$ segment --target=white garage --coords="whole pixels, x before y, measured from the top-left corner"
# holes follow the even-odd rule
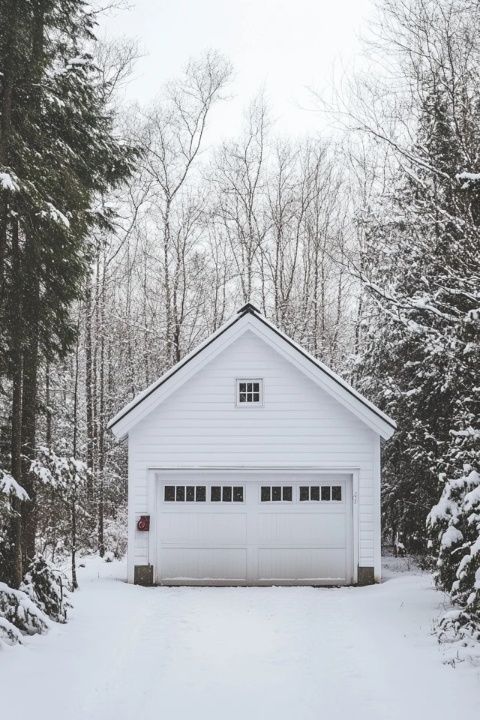
[[[393,434],[394,422],[271,324],[251,304],[246,306],[226,325],[117,414],[109,425],[118,438],[128,437],[129,459],[129,522],[128,577],[131,582],[174,585],[256,585],[287,584],[334,585],[374,582],[380,578],[380,440]]]

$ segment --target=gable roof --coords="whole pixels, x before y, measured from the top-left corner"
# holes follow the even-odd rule
[[[112,430],[118,439],[125,437],[132,428],[178,387],[185,382],[214,357],[247,330],[253,331],[282,354],[313,380],[385,439],[390,438],[396,428],[396,422],[376,407],[339,376],[281,331],[261,314],[250,302],[239,309],[235,316],[210,336],[202,343],[121,409],[108,423],[108,428]]]

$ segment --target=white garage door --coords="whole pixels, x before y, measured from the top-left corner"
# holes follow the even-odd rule
[[[352,583],[352,478],[347,474],[311,475],[261,474],[212,471],[196,473],[191,472],[159,473],[156,521],[156,582],[166,584],[346,584]]]

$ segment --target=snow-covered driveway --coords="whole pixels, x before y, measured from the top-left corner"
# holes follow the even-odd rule
[[[398,575],[376,587],[333,589],[293,588],[196,588],[143,588],[126,585],[119,579],[123,569],[120,564],[107,565],[92,559],[81,573],[82,588],[75,596],[75,611],[69,625],[54,628],[47,636],[32,639],[22,648],[8,648],[0,654],[0,716],[6,720],[130,720],[137,718],[232,720],[306,720],[324,718],[339,720],[451,720],[456,717],[468,720],[480,717],[480,670],[464,663],[454,668],[443,664],[440,648],[431,634],[431,622],[442,600],[426,575]]]

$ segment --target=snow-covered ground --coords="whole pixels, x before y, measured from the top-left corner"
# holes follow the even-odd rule
[[[68,625],[55,627],[48,635],[28,639],[24,646],[0,650],[0,718],[7,720],[130,720],[141,718],[231,720],[306,720],[324,718],[367,720],[468,720],[480,717],[480,667],[468,662],[445,664],[444,652],[432,634],[432,619],[441,612],[445,598],[433,590],[430,577],[411,568],[399,573],[398,562],[387,562],[386,580],[377,587],[332,589],[294,588],[141,588],[125,584],[123,563],[106,564],[92,557],[80,572],[81,590],[75,594],[75,609]]]

